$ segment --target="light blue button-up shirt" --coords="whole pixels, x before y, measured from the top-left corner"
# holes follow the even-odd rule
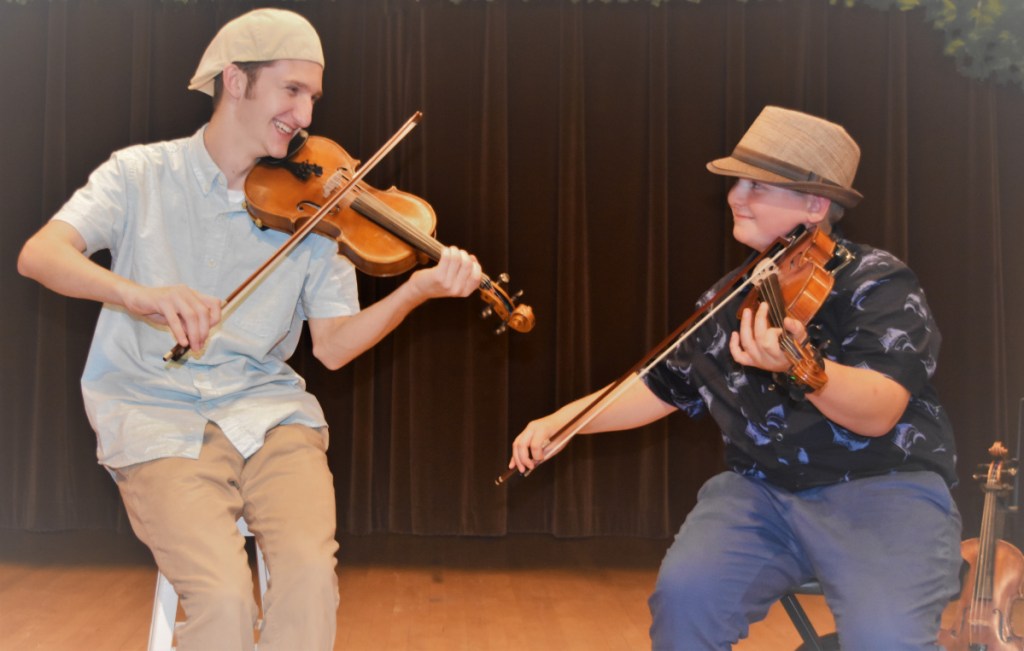
[[[167,456],[198,457],[206,422],[214,422],[246,458],[261,447],[267,431],[277,425],[296,422],[319,428],[327,424],[318,401],[305,390],[305,382],[285,361],[295,352],[304,319],[352,315],[359,310],[354,266],[338,253],[335,241],[315,234],[308,236],[215,327],[203,351],[191,351],[183,363],[164,363],[161,357],[176,344],[168,329],[132,316],[119,306],[103,305],[82,379],[83,394],[88,417],[97,434],[99,463],[114,468]],[[279,249],[287,234],[257,228],[244,210],[241,193],[228,191],[224,177],[204,147],[204,127],[190,138],[130,147],[113,154],[53,217],[71,224],[86,241],[88,255],[105,248],[111,251],[113,272],[147,286],[183,284],[208,295],[224,299]]]

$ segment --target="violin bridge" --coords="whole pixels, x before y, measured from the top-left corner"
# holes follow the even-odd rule
[[[751,281],[757,286],[761,285],[765,279],[772,275],[777,274],[778,268],[772,259],[766,258],[759,262],[751,273]]]
[[[338,169],[324,182],[323,191],[323,197],[327,198],[333,195],[343,184],[346,179],[343,170]]]

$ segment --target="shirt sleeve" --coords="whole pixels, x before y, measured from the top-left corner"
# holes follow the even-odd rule
[[[116,153],[91,173],[86,184],[77,190],[52,218],[69,224],[79,232],[86,244],[85,254],[89,256],[100,250],[107,249],[114,250],[124,233],[126,220],[130,210],[130,198],[125,180],[127,170],[118,153]]]
[[[660,362],[652,367],[643,377],[645,384],[661,401],[675,406],[693,419],[706,413],[707,407],[699,392],[690,380],[692,365],[686,343],[681,343],[679,347]]]
[[[307,279],[301,295],[300,306],[304,318],[328,318],[340,316],[349,316],[359,312],[358,287],[355,267],[348,259],[338,253],[337,245],[332,239],[316,236],[317,248],[311,262]]]
[[[884,252],[875,250],[869,253],[866,260],[854,271],[846,285],[848,292],[840,321],[843,325],[843,334],[837,361],[846,365],[874,370],[894,380],[916,395],[926,386],[936,367],[941,336],[915,274],[896,258]]]

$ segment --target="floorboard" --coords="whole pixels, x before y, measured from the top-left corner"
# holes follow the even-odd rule
[[[494,538],[376,535],[344,537],[339,555],[340,597],[336,651],[630,651],[649,648],[647,600],[667,541],[628,539],[556,539],[545,536],[513,536]],[[46,533],[0,531],[0,651],[138,651],[146,645],[156,571],[147,551],[131,535],[105,531]],[[736,651],[793,651],[801,642],[782,608],[776,604],[765,620],[753,626],[749,637],[735,646]],[[807,597],[804,605],[820,631],[833,631],[834,624],[820,597]]]

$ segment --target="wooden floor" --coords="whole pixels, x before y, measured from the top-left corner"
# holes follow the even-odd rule
[[[343,538],[339,561],[341,601],[335,650],[354,651],[523,651],[631,651],[649,648],[647,599],[662,555],[668,542],[627,539],[558,540],[541,536],[513,536],[501,538],[370,536]],[[49,534],[0,531],[0,651],[140,651],[146,645],[156,572],[145,549],[129,536],[97,531]],[[801,642],[781,607],[776,605],[766,620],[753,626],[750,637],[735,647],[737,651],[793,651]],[[808,597],[805,606],[820,631],[834,630],[831,618],[820,598]]]

